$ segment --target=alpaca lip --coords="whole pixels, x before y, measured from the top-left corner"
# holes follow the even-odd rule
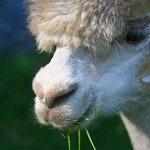
[[[88,117],[92,111],[93,105],[91,104],[86,110],[84,114],[83,114],[81,118],[84,118],[85,120],[85,117]]]
[[[70,125],[70,128],[75,128],[79,126],[82,126],[82,122],[84,125],[85,120],[87,122],[89,120],[88,117],[92,112],[93,108],[93,104],[91,104],[86,110],[80,118],[76,121]]]

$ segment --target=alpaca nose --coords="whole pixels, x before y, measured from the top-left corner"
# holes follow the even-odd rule
[[[45,96],[45,98],[46,104],[48,108],[52,108],[65,102],[67,99],[68,98],[74,93],[77,88],[77,84],[75,83],[71,84],[67,85],[68,86],[62,89],[58,89],[56,90],[55,88],[55,91],[51,91],[51,90],[48,92],[47,93]]]
[[[65,100],[73,94],[77,88],[77,84],[76,83],[72,83],[70,84],[64,85],[64,88],[63,86],[59,86],[58,88],[51,89],[46,92],[45,95],[45,102],[48,108],[52,108],[64,102],[65,102]]]
[[[63,86],[57,85],[53,85],[53,87],[51,88],[46,89],[48,90],[44,90],[44,88],[40,85],[39,84],[33,87],[34,91],[36,95],[40,100],[43,103],[49,108],[52,108],[65,102],[65,100],[73,94],[77,88],[77,83],[68,83],[70,84],[66,84]]]

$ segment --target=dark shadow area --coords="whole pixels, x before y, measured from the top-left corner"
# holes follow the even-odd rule
[[[27,27],[27,18],[26,20],[27,14],[26,7],[23,2],[22,0],[1,0],[0,3],[0,55],[4,55],[8,56],[13,55],[16,53],[26,53],[30,52],[34,47],[35,49],[35,41],[34,41],[32,36],[30,35],[28,30]]]

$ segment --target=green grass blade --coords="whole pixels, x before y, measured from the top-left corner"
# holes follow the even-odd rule
[[[84,120],[89,121],[89,118],[88,118],[84,116]]]
[[[80,129],[78,129],[78,150],[81,150],[81,136]]]
[[[96,150],[96,147],[95,147],[90,135],[88,130],[89,129],[85,128],[86,133],[91,144],[94,150]]]
[[[68,150],[71,150],[71,146],[70,137],[69,133],[67,134],[68,146]]]

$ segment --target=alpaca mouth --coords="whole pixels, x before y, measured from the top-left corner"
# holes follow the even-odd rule
[[[93,107],[94,109],[93,104],[91,104],[86,110],[81,117],[70,125],[69,128],[78,128],[78,127],[82,128],[82,126],[86,126],[90,121],[90,117],[92,113],[93,115]]]
[[[134,45],[139,44],[149,37],[150,31],[150,26],[149,28],[150,21],[150,17],[148,16],[145,17],[132,20],[128,20],[126,24],[122,34],[121,36],[117,36],[117,41],[119,41],[119,43],[123,43],[125,42],[129,44],[133,44]]]

